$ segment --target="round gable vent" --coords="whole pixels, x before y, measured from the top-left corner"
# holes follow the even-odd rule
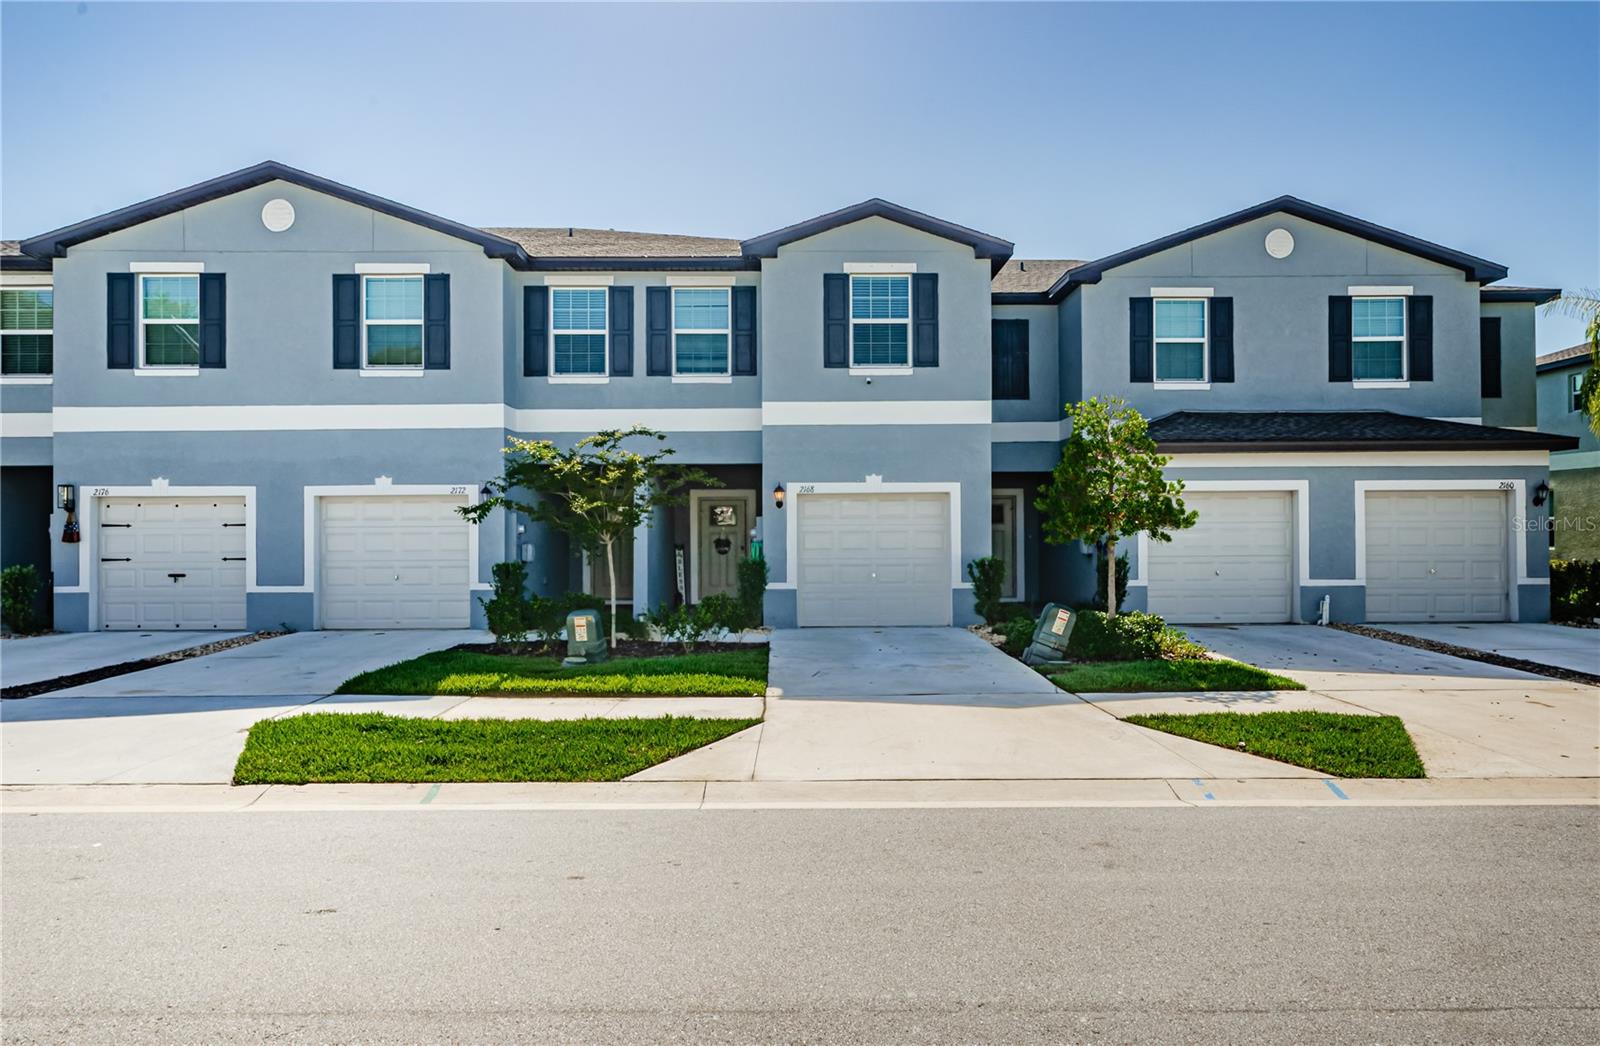
[[[291,203],[287,199],[277,198],[269,201],[262,207],[261,218],[264,226],[270,231],[276,233],[285,231],[291,227],[295,220],[295,212]]]
[[[1293,235],[1285,228],[1275,228],[1268,233],[1265,238],[1265,249],[1270,256],[1276,259],[1284,259],[1292,253],[1295,245]]]

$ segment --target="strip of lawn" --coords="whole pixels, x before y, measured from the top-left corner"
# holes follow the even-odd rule
[[[632,695],[688,696],[762,696],[766,691],[768,652],[763,645],[747,649],[645,658],[622,658],[595,665],[563,667],[559,657],[519,656],[455,650],[440,651],[358,675],[339,686],[338,693],[382,695]]]
[[[1346,778],[1425,778],[1424,767],[1403,724],[1399,717],[1304,711],[1269,711],[1254,713],[1223,712],[1190,714],[1128,715],[1126,722]]]
[[[1072,693],[1301,690],[1305,687],[1295,681],[1237,661],[1210,659],[1173,660],[1154,660],[1084,663],[1050,675],[1050,680],[1062,689]]]
[[[552,721],[526,720],[443,720],[392,716],[381,713],[315,713],[261,721],[252,727],[234,773],[233,784],[386,783],[569,781],[614,781],[757,724],[758,719],[702,719],[678,717]]]

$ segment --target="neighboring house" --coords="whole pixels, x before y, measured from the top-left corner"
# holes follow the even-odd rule
[[[1014,260],[1011,242],[877,199],[744,240],[559,228],[472,228],[269,162],[9,246],[0,258],[8,318],[3,426],[6,531],[19,533],[17,557],[51,556],[57,628],[440,627],[480,622],[492,563],[520,557],[540,593],[601,585],[560,535],[504,512],[473,528],[456,515],[498,471],[507,435],[569,442],[600,429],[642,423],[667,432],[678,456],[723,480],[642,526],[622,558],[620,596],[639,610],[734,590],[736,562],[760,539],[772,570],[765,615],[771,625],[941,625],[975,620],[965,564],[991,552],[1008,562],[1008,599],[1083,601],[1093,589],[1093,548],[1044,544],[1035,497],[1059,456],[1064,403],[1092,395],[1122,395],[1146,413],[1202,521],[1170,545],[1133,541],[1129,603],[1184,621],[1315,621],[1325,603],[1332,620],[1544,620],[1549,606],[1543,494],[1551,453],[1577,444],[1532,428],[1532,315],[1538,291],[1494,289],[1503,267],[1286,196],[1095,262]],[[57,492],[73,499],[83,541],[64,544]]]
[[[1551,454],[1550,482],[1553,492],[1551,519],[1552,555],[1564,559],[1587,560],[1600,559],[1600,443],[1580,406],[1579,391],[1585,375],[1593,368],[1590,345],[1583,343],[1538,358],[1537,371],[1539,428],[1577,438],[1576,448]]]

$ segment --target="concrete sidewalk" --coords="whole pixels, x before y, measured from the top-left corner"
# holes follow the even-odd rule
[[[9,687],[38,682],[134,661],[244,635],[240,632],[196,631],[106,631],[89,633],[63,633],[26,637],[8,637],[0,640],[0,685]]]

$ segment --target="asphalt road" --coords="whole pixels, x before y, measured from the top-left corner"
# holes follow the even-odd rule
[[[1137,809],[490,813],[464,812],[4,816],[0,922],[3,1039],[13,1042],[777,1042],[1600,1042],[1600,809],[1568,807],[1161,810]]]

